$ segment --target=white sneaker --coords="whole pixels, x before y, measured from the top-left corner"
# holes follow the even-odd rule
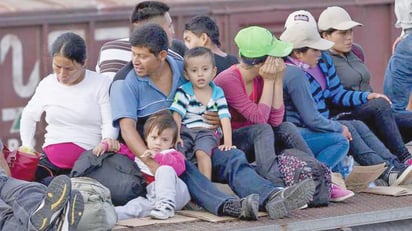
[[[151,218],[164,220],[169,218],[174,217],[175,213],[175,208],[171,201],[164,201],[157,203],[154,209],[150,212],[150,216]]]

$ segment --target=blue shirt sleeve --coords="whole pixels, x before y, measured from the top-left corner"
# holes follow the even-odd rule
[[[123,118],[130,118],[137,121],[137,101],[136,97],[132,97],[136,94],[132,90],[128,85],[125,80],[117,80],[113,81],[110,89],[110,97],[111,109],[113,120],[113,126],[119,128],[119,120]]]

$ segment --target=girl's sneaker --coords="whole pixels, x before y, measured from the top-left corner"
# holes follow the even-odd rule
[[[158,203],[157,203],[154,209],[150,212],[150,216],[151,218],[164,220],[169,218],[174,217],[175,213],[175,208],[172,202],[170,201],[162,201]]]
[[[331,197],[330,201],[333,202],[341,202],[349,198],[354,196],[354,192],[351,191],[343,188],[335,184],[332,184],[331,187]]]

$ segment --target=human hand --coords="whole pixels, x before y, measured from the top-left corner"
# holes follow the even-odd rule
[[[218,146],[219,150],[223,151],[227,151],[233,149],[237,148],[236,147],[236,146],[229,144],[231,145],[224,144],[222,145],[220,145]]]
[[[342,133],[345,138],[347,138],[348,141],[352,141],[352,137],[351,133],[348,128],[347,126],[343,125],[342,124],[343,129]]]
[[[265,80],[283,80],[283,77],[286,66],[283,60],[283,59],[270,56],[269,55],[264,64],[260,67],[259,71],[259,75]]]
[[[177,139],[176,143],[175,147],[176,146],[177,149],[180,144],[180,147],[183,147],[184,144],[183,139],[182,141],[180,134]]]
[[[116,152],[120,149],[120,145],[119,141],[111,138],[106,138],[104,139],[103,139],[102,143],[106,143],[107,144],[107,148],[106,151],[111,152]]]
[[[18,149],[18,151],[30,154],[35,154],[36,152],[33,148],[25,146],[20,146]]]
[[[400,41],[401,41],[403,36],[401,35],[397,37],[393,43],[392,48],[392,54],[396,53],[395,52],[396,47]]]
[[[97,156],[99,156],[105,153],[106,151],[106,145],[108,144],[106,144],[102,142],[103,143],[99,143],[92,151],[93,154]]]
[[[144,158],[151,158],[153,159],[156,154],[157,153],[153,150],[148,149],[139,157]]]
[[[393,104],[392,103],[388,97],[386,95],[378,93],[370,93],[367,97],[368,100],[376,99],[378,98],[382,98],[386,100],[389,104]]]
[[[211,129],[214,129],[220,126],[220,120],[217,112],[206,111],[203,115],[203,117],[208,124],[212,125]]]

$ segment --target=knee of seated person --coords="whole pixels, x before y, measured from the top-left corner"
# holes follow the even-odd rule
[[[271,125],[269,124],[257,124],[253,126],[259,127],[258,128],[257,130],[260,135],[269,134],[273,134],[273,130]]]
[[[368,102],[370,107],[371,107],[375,110],[377,110],[381,111],[386,110],[391,111],[391,106],[388,101],[383,98],[377,98],[372,100],[371,100]]]
[[[297,130],[297,128],[293,123],[285,121],[286,122],[282,122],[277,128],[277,131],[280,132],[286,132],[290,133],[295,130],[296,132]]]

